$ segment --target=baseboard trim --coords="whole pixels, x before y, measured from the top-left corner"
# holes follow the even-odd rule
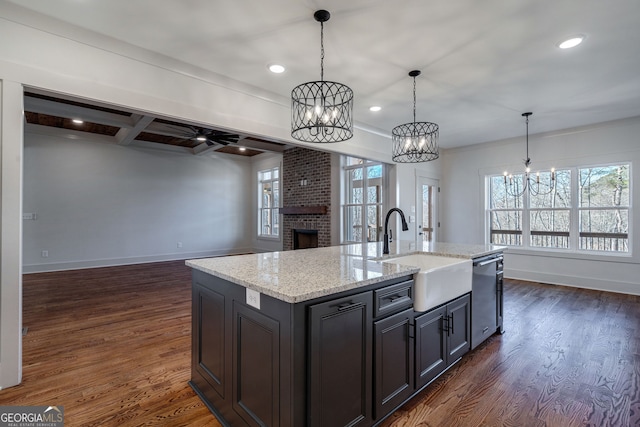
[[[54,263],[23,265],[23,274],[72,270],[127,265],[192,259],[213,257],[249,253],[253,252],[253,248],[235,248],[222,250],[194,252],[188,253],[178,253],[132,257],[89,260],[69,261]]]
[[[609,280],[604,280],[590,277],[570,276],[533,271],[509,269],[505,271],[505,277],[510,279],[532,281],[554,285],[558,285],[610,292],[620,293],[632,295],[640,295],[640,287],[637,283]]]

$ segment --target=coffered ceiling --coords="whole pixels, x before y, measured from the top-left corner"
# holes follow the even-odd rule
[[[63,129],[70,134],[91,134],[95,140],[97,134],[101,141],[108,143],[166,149],[200,155],[215,151],[221,153],[250,157],[265,152],[281,152],[286,148],[285,144],[266,140],[253,136],[179,122],[116,108],[87,103],[67,98],[61,98],[34,92],[26,92],[24,102],[25,120],[29,130],[35,127]]]
[[[417,80],[417,119],[440,124],[440,145],[447,148],[524,135],[522,112],[533,111],[530,133],[545,132],[640,115],[640,2],[636,0],[486,0],[427,1],[423,0],[220,0],[108,0],[14,0],[14,4],[113,39],[169,57],[288,99],[293,86],[320,78],[320,25],[312,19],[315,9],[329,9],[332,18],[325,24],[325,78],[349,85],[355,91],[355,121],[360,124],[388,135],[394,126],[412,121],[412,81],[406,74],[415,68],[423,72]],[[575,34],[586,36],[583,44],[565,51],[557,47],[558,42]],[[177,126],[154,119],[144,133]],[[271,74],[266,67],[274,62],[287,67],[283,74]],[[374,104],[382,108],[377,112],[368,111]],[[194,144],[183,139],[171,144]],[[136,138],[144,140],[142,132]]]

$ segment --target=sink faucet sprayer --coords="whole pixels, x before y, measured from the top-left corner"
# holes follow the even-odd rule
[[[398,208],[393,208],[388,211],[386,216],[385,223],[383,241],[383,254],[389,254],[389,245],[388,228],[388,224],[391,213],[395,211],[399,213],[401,218],[402,226],[402,231],[408,231],[408,226],[404,214],[402,210]]]

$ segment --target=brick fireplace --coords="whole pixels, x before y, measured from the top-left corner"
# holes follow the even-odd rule
[[[283,152],[282,190],[282,212],[283,250],[294,250],[294,229],[305,230],[305,234],[314,234],[317,230],[317,247],[331,246],[331,154],[299,147],[294,147]]]

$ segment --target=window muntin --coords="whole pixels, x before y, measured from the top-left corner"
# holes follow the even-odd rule
[[[384,186],[384,168],[382,163],[346,156],[343,159],[344,200],[343,205],[343,243],[375,241],[381,240],[383,198]]]
[[[258,234],[261,237],[279,237],[279,219],[280,191],[279,168],[276,167],[271,169],[258,172],[259,196]]]
[[[516,197],[508,194],[522,191],[522,175],[488,177],[488,210],[489,242],[495,244],[539,248],[622,253],[629,251],[629,221],[630,211],[629,164],[615,165],[561,170],[554,172],[555,184],[553,191],[548,191],[552,171],[545,171],[531,176],[535,190]],[[577,203],[572,201],[577,195]],[[523,236],[529,237],[523,241]]]

